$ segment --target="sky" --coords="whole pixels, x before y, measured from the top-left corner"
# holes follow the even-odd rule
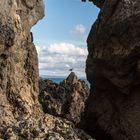
[[[99,9],[90,2],[81,2],[81,0],[44,0],[45,6],[45,14],[44,18],[37,23],[32,29],[34,39],[34,43],[36,46],[38,54],[39,64],[39,70],[40,76],[46,75],[53,76],[67,76],[69,73],[69,69],[73,68],[75,73],[80,77],[85,77],[85,63],[87,55],[88,55],[87,48],[86,40],[89,32],[92,25],[96,19],[99,12]]]

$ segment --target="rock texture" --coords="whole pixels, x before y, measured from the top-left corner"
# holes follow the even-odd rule
[[[94,140],[80,129],[76,129],[73,123],[65,119],[47,114],[48,113],[44,114],[41,110],[41,106],[38,101],[39,88],[38,83],[39,79],[38,72],[38,64],[37,55],[35,47],[33,43],[33,37],[30,31],[31,27],[40,19],[44,16],[44,9],[43,0],[1,0],[0,3],[0,139],[3,140]]]
[[[8,124],[13,122],[15,120],[20,120],[21,117],[28,117],[34,114],[33,109],[38,106],[37,95],[38,97],[38,66],[37,55],[35,47],[32,41],[32,35],[30,32],[31,27],[40,19],[43,17],[44,8],[42,0],[37,0],[28,2],[28,0],[1,0],[0,9],[0,126],[4,123]]]
[[[85,112],[85,122],[84,127],[87,132],[93,136],[98,140],[138,140],[140,139],[140,56],[140,4],[140,0],[105,0],[101,8],[98,18],[92,27],[87,40],[89,54],[87,59],[86,68],[87,77],[91,85],[91,92],[87,102],[87,106]],[[95,2],[94,0],[91,1]]]
[[[78,80],[78,79],[74,72],[71,72],[67,79],[63,81],[59,84],[53,83],[53,81],[47,80],[40,80],[40,90],[39,99],[45,113],[48,113],[53,115],[62,117],[67,119],[75,123],[76,124],[80,122],[82,113],[84,112],[85,104],[85,102],[89,95],[89,90],[88,86],[85,82],[84,80]]]
[[[97,6],[101,8],[103,5],[105,1],[106,0],[88,0],[92,2]],[[81,0],[85,2],[87,0]]]
[[[68,120],[57,117],[57,118],[48,114],[47,114],[37,119],[29,118],[22,120],[19,121],[13,124],[7,126],[1,125],[0,128],[0,138],[3,140],[94,140],[82,130],[78,129],[75,128],[74,124],[69,121]]]

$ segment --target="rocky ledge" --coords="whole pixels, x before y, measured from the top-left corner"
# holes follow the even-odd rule
[[[35,118],[30,118],[22,119],[19,121],[18,121],[11,123],[13,124],[7,125],[4,124],[0,126],[0,140],[94,140],[82,130],[76,128],[73,123],[65,119],[59,117],[55,117],[51,115],[46,113],[47,114],[43,114],[39,117]]]
[[[61,117],[66,118],[76,124],[80,122],[81,118],[81,116],[83,113],[84,112],[86,99],[88,98],[89,94],[89,90],[88,86],[84,80],[78,80],[78,79],[74,72],[71,72],[69,76],[59,84],[52,82],[54,81],[46,80],[40,80],[40,89],[39,100],[42,105],[44,112],[47,113],[52,114],[52,115]]]
[[[95,140],[92,138],[81,129],[76,128],[76,124],[78,124],[81,120],[81,116],[84,111],[85,107],[85,102],[89,95],[89,89],[86,83],[82,80],[78,80],[77,77],[73,71],[67,78],[67,79],[63,81],[59,84],[54,83],[53,81],[40,79],[39,84],[40,89],[39,100],[42,106],[44,113],[42,112],[38,112],[38,116],[34,116],[25,118],[21,117],[20,120],[14,120],[11,124],[7,124],[3,123],[0,127],[0,138],[6,140],[60,140]],[[37,111],[36,109],[33,111]]]

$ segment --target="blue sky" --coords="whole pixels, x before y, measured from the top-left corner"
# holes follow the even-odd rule
[[[74,68],[74,70],[80,78],[85,76],[85,61],[87,56],[87,52],[86,39],[93,23],[96,19],[99,11],[99,9],[92,4],[94,3],[88,2],[81,2],[81,0],[45,0],[45,17],[36,24],[32,29],[33,34],[34,38],[34,42],[37,48],[39,60],[39,65],[40,75],[64,76],[68,75],[69,71],[67,71],[71,68]]]

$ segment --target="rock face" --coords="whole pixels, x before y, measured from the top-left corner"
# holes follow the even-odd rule
[[[104,2],[106,1],[104,0],[88,0],[92,2],[97,6],[101,8],[102,7]],[[87,0],[81,0],[85,2]]]
[[[40,118],[36,119],[32,118],[21,120],[15,123],[8,126],[3,126],[5,127],[0,126],[0,138],[3,140],[94,140],[82,130],[78,129],[75,128],[74,124],[69,121],[68,120],[57,117],[57,118],[48,114],[47,114],[45,115],[44,115]]]
[[[27,0],[1,0],[0,9],[0,125],[6,123],[12,123],[15,119],[18,120],[22,117],[26,117],[32,115],[35,106],[36,108],[38,103],[36,99],[38,95],[38,66],[37,55],[35,47],[32,41],[32,35],[30,32],[31,27],[40,19],[43,17],[44,8],[42,0],[30,0],[30,2]]]
[[[77,124],[78,123],[80,122],[82,113],[84,112],[85,104],[85,102],[89,95],[89,89],[86,83],[82,80],[78,80],[77,77],[74,72],[71,72],[67,79],[63,81],[59,84],[53,83],[52,81],[48,80],[41,80],[40,83],[40,92],[39,99],[45,113],[48,113],[56,116],[60,116],[66,118],[71,121]]]
[[[105,0],[102,6],[98,6],[101,8],[98,18],[92,27],[87,40],[89,54],[87,59],[86,68],[87,77],[91,85],[91,92],[87,102],[85,113],[85,122],[84,127],[87,132],[93,136],[98,140],[138,140],[140,139],[140,56],[140,4],[140,0]],[[89,0],[94,2],[96,0]]]
[[[39,78],[38,73],[38,64],[37,55],[35,47],[33,43],[33,38],[32,33],[29,32],[31,28],[37,21],[43,17],[44,13],[44,9],[43,0],[1,0],[0,3],[0,139],[9,140],[65,140],[94,140],[80,129],[76,129],[73,123],[65,119],[58,117],[52,116],[48,114],[44,114],[41,110],[41,106],[38,101],[38,92],[39,94],[38,82]]]

